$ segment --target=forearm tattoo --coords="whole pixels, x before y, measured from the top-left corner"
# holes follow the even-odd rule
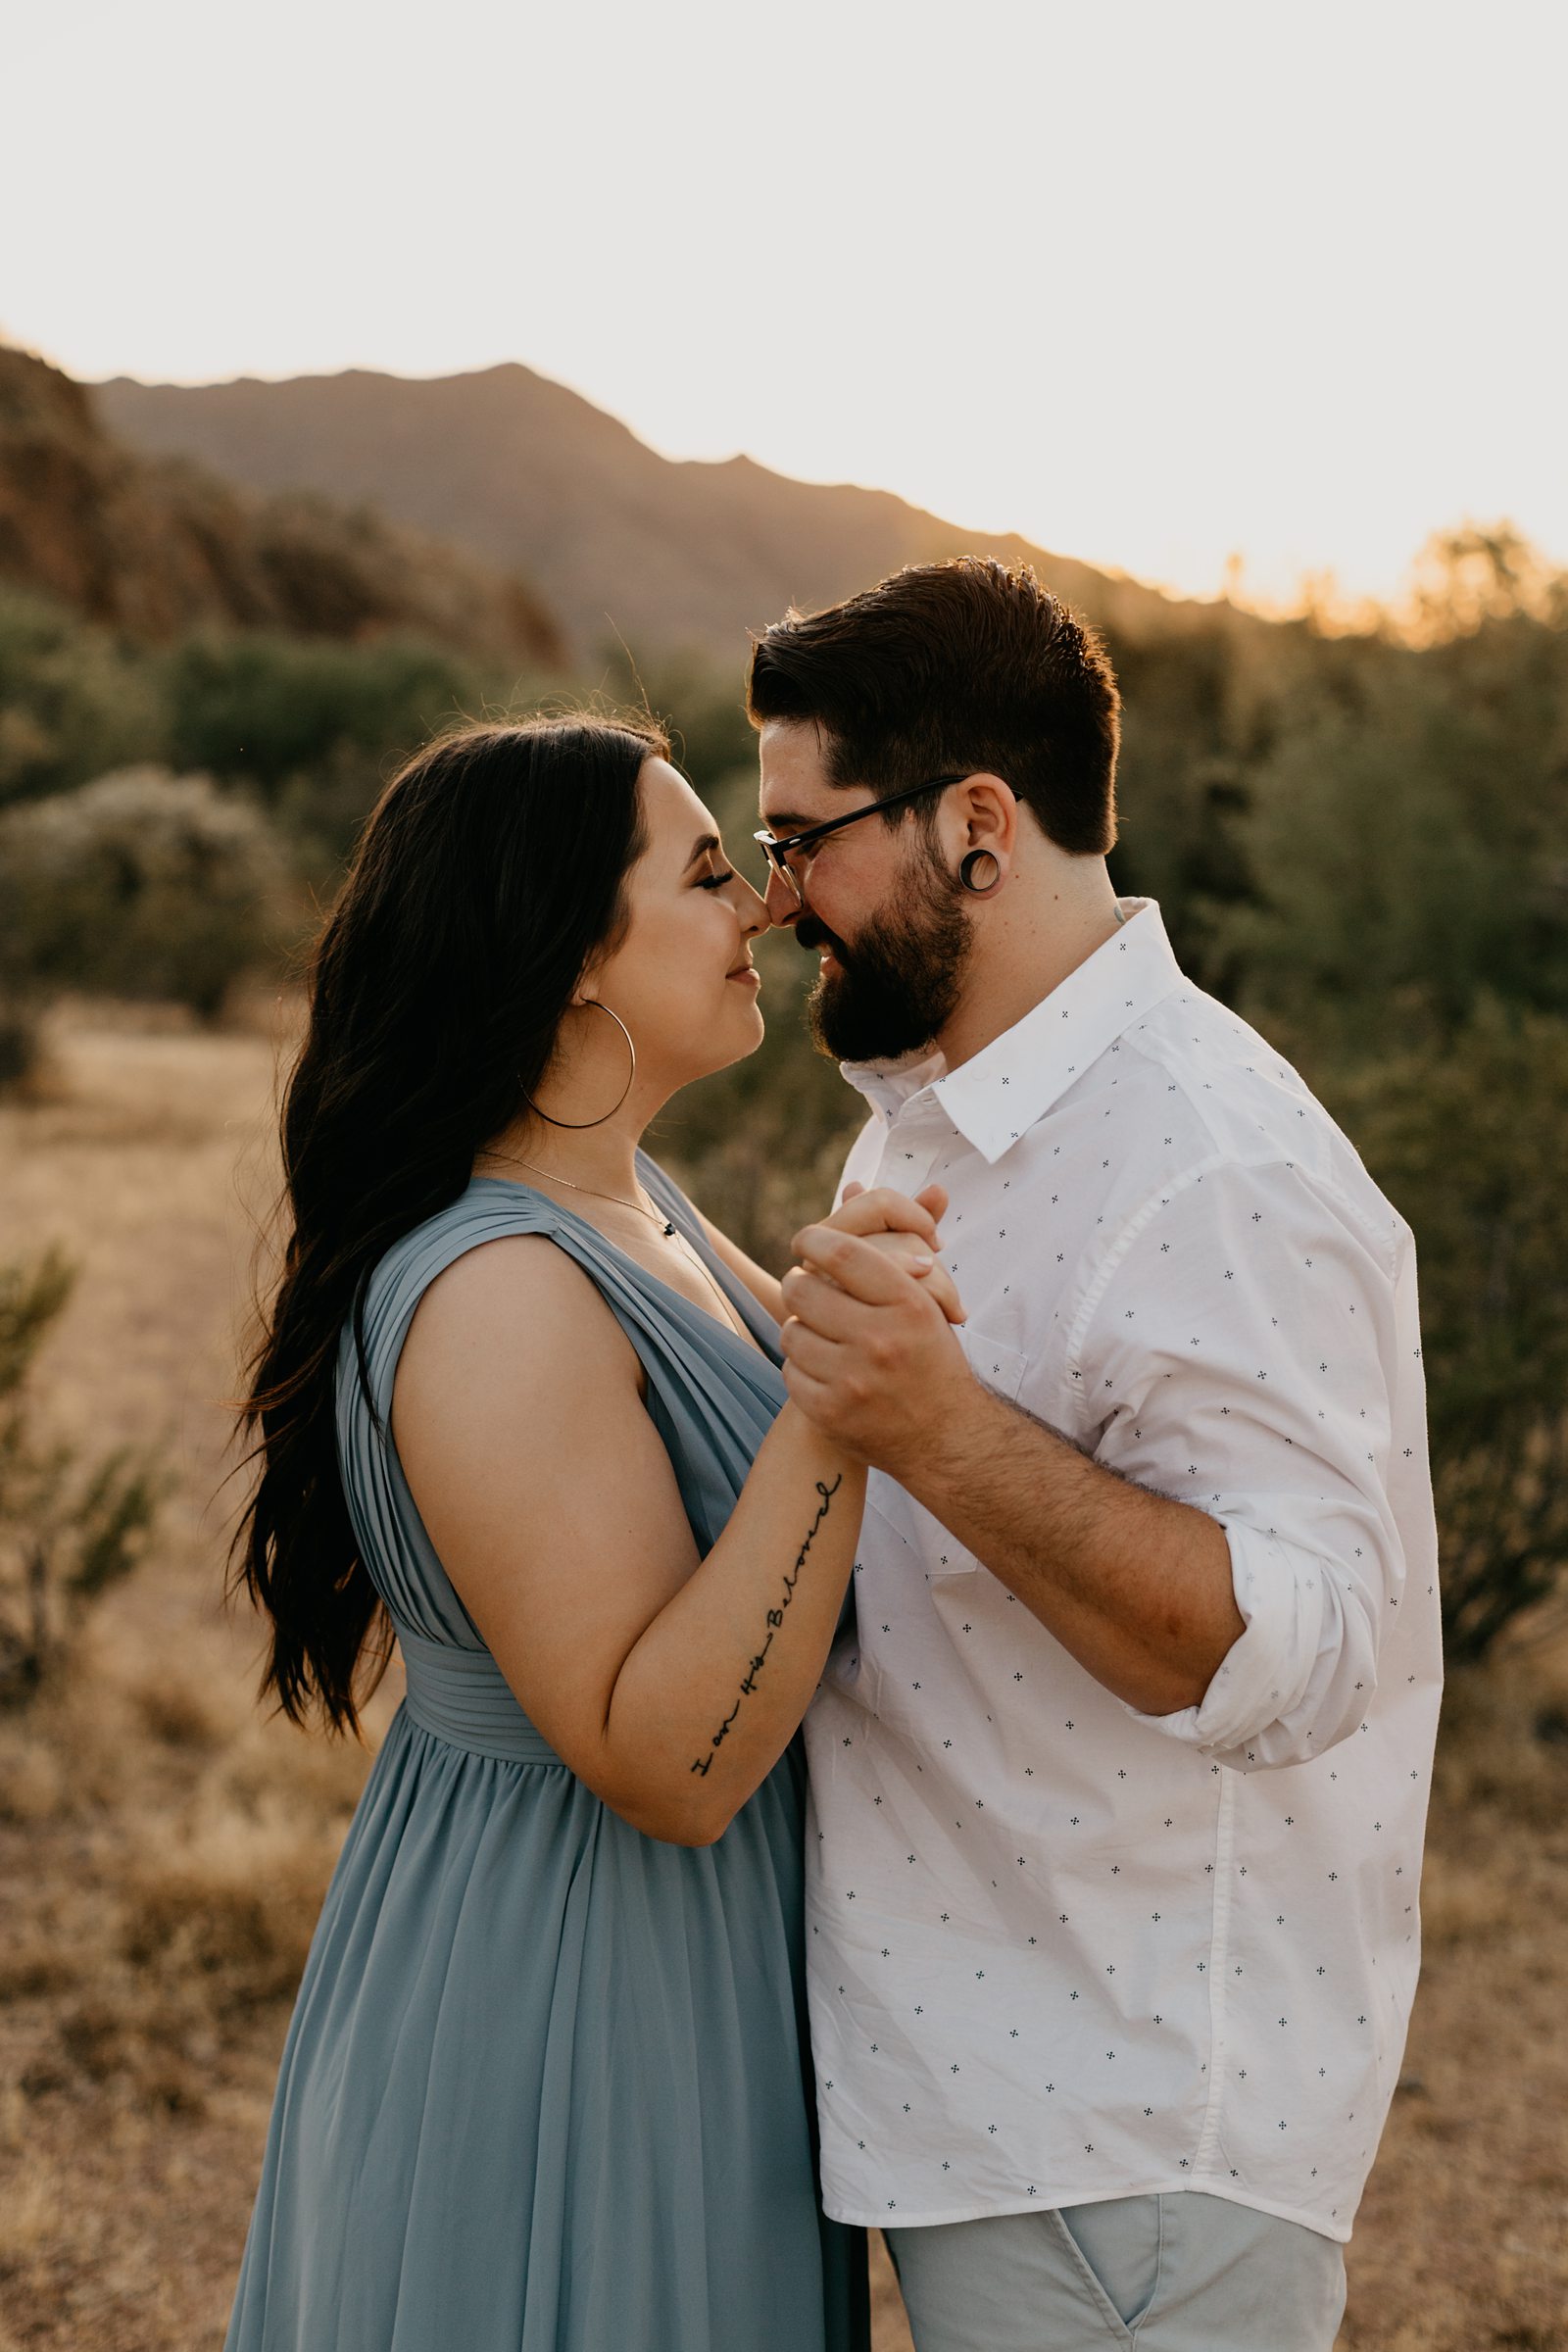
[[[791,1604],[809,1549],[819,1529],[828,1514],[832,1498],[842,1483],[842,1473],[828,1486],[817,1480],[815,1490],[820,1498],[819,1507],[796,1556],[791,1571],[784,1576],[780,1603],[766,1612],[766,1635],[759,1652],[750,1659],[747,1675],[741,1682],[736,1702],[711,1739],[709,1753],[694,1760],[690,1771],[706,1778],[716,1751],[721,1747],[737,1719],[745,1698],[753,1694],[776,1635]]]

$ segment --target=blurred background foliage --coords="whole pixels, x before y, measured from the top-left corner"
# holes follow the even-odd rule
[[[92,783],[0,811],[0,968],[14,971],[18,993],[76,988],[121,998],[175,1001],[208,1018],[220,1011],[235,975],[262,962],[286,917],[286,861],[262,810],[246,796],[220,793],[205,774],[176,775],[151,763],[107,774]]]
[[[167,1481],[165,1465],[152,1453],[120,1446],[86,1465],[77,1446],[40,1435],[34,1423],[32,1380],[38,1349],[70,1298],[76,1273],[57,1251],[24,1267],[0,1267],[0,1709],[34,1699],[62,1670],[88,1608],[134,1569],[157,1519]]]
[[[1568,584],[1507,529],[1448,534],[1426,550],[1409,612],[1342,634],[1309,617],[1240,631],[1218,606],[1212,623],[1110,641],[1126,704],[1117,888],[1159,899],[1178,954],[1195,978],[1266,1030],[1342,1120],[1421,1245],[1434,1443],[1446,1556],[1450,1643],[1472,1656],[1550,1600],[1568,1545]],[[741,669],[611,648],[577,679],[528,674],[411,633],[340,642],[259,628],[203,629],[148,644],[23,589],[0,590],[0,1079],[24,1080],[38,1011],[62,989],[170,997],[211,1019],[246,976],[286,969],[330,895],[360,824],[400,758],[459,715],[491,715],[584,696],[653,709],[672,727],[678,757],[755,879],[756,748],[741,706]],[[804,1038],[799,1009],[811,967],[787,937],[760,942],[769,1035],[756,1056],[685,1093],[662,1119],[654,1145],[747,1248],[777,1264],[798,1222],[826,1200],[858,1106]]]

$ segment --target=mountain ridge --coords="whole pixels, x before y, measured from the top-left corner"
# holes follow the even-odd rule
[[[92,390],[33,353],[0,342],[0,581],[44,594],[93,619],[153,642],[203,626],[270,627],[301,635],[356,641],[399,630],[539,667],[559,668],[564,648],[555,618],[525,582],[467,554],[385,521],[374,511],[348,511],[306,484],[267,495],[205,471],[184,452],[137,453],[115,436]]]
[[[1195,603],[1034,546],[1020,535],[965,531],[883,489],[794,481],[744,454],[717,461],[665,459],[583,396],[515,361],[462,374],[414,378],[360,368],[330,374],[183,387],[117,376],[94,387],[102,413],[126,442],[162,454],[186,454],[260,492],[310,489],[370,502],[398,522],[449,539],[540,584],[581,660],[620,633],[635,647],[740,660],[747,630],[764,627],[793,604],[808,611],[833,602],[905,565],[966,552],[1030,564],[1074,607],[1124,643],[1222,624],[1246,631],[1270,625],[1228,606]]]

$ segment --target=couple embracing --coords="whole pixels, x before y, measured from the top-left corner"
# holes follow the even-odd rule
[[[1183,978],[1153,905],[1111,890],[1118,693],[1103,651],[1031,574],[968,560],[908,570],[829,612],[782,620],[753,650],[766,898],[745,882],[656,731],[582,719],[474,728],[420,753],[383,795],[320,944],[282,1132],[293,1232],[250,1395],[262,1467],[239,1556],[270,1625],[270,1687],[290,1714],[346,1728],[394,1637],[408,1677],[328,1892],[290,2030],[228,2342],[231,2352],[841,2352],[868,2343],[863,2228],[886,2230],[919,2352],[1330,2352],[1344,2298],[1343,2250],[1396,2080],[1416,1972],[1420,1845],[1441,1672],[1411,1238],[1324,1111],[1260,1037]],[[782,1284],[746,1257],[640,1149],[644,1130],[680,1087],[754,1051],[763,1033],[750,944],[772,922],[820,955],[811,1021],[868,1108],[833,1212],[802,1231]]]

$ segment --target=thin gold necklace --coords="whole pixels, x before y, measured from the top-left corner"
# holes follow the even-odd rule
[[[573,1191],[630,1208],[658,1225],[663,1237],[675,1240],[682,1248],[686,1257],[701,1275],[721,1306],[725,1322],[743,1338],[751,1338],[738,1320],[729,1301],[696,1251],[680,1232],[672,1220],[641,1202],[587,1187],[555,1172],[541,1168],[517,1155],[487,1149],[484,1155],[519,1166]]]
[[[676,1226],[668,1217],[661,1219],[658,1212],[641,1202],[587,1187],[554,1171],[547,1170],[516,1155],[489,1149],[484,1155],[517,1165],[572,1190],[628,1207],[661,1224],[663,1236],[679,1238]]]

